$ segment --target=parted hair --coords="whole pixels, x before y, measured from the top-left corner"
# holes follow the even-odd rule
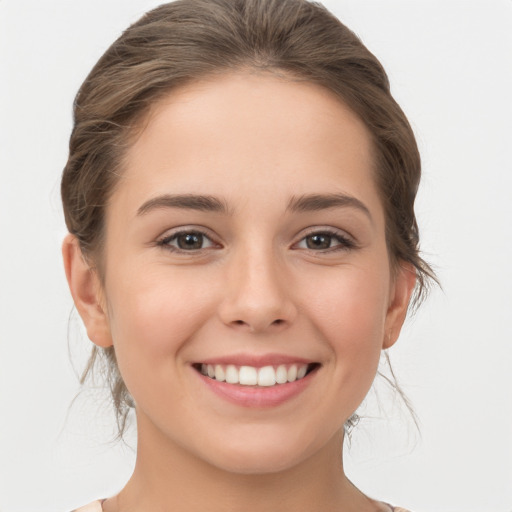
[[[414,203],[420,179],[421,162],[414,134],[404,113],[392,96],[387,75],[381,64],[355,34],[319,3],[302,0],[178,0],[153,9],[128,28],[105,52],[80,87],[74,102],[74,124],[69,145],[69,157],[62,175],[61,192],[67,229],[77,238],[83,256],[104,283],[103,256],[106,206],[123,172],[123,157],[152,106],[179,86],[218,74],[247,70],[264,73],[278,73],[293,80],[302,80],[327,88],[358,115],[365,124],[372,139],[375,181],[385,211],[387,247],[393,269],[405,261],[416,269],[417,284],[411,307],[419,305],[435,275],[420,255],[418,227],[414,211]],[[114,346],[103,350],[95,346],[81,379],[82,383],[98,364],[109,383],[117,415],[120,435],[124,431],[127,415],[133,402],[118,370]],[[355,416],[348,421],[348,427],[354,423]]]

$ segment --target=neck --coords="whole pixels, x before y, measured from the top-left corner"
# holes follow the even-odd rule
[[[211,512],[258,512],[265,510],[322,512],[326,510],[336,510],[366,512],[380,510],[375,502],[367,498],[351,484],[344,474],[342,458],[343,442],[343,433],[338,433],[318,452],[311,457],[287,469],[272,473],[242,474],[223,470],[199,458],[155,432],[150,432],[145,423],[138,418],[139,436],[135,470],[130,480],[119,495],[106,501],[103,506],[104,512],[160,512],[177,511],[197,512],[207,510]]]

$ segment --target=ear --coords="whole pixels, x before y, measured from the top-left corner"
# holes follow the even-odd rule
[[[85,259],[79,246],[78,241],[74,235],[68,234],[63,242],[62,251],[66,276],[71,293],[76,307],[86,328],[89,339],[98,346],[106,348],[113,345],[109,325],[107,312],[101,284],[96,270],[90,267]]]
[[[416,282],[416,271],[413,265],[409,263],[400,262],[391,288],[390,299],[385,322],[385,337],[383,341],[383,349],[390,348],[397,340],[406,317],[409,304]]]

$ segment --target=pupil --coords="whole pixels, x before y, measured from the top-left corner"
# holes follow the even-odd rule
[[[180,235],[178,238],[178,246],[182,249],[199,249],[202,247],[203,239],[203,235],[196,233],[187,233],[189,234]]]
[[[313,235],[307,238],[307,244],[308,248],[313,249],[326,249],[330,247],[331,237],[328,235]]]

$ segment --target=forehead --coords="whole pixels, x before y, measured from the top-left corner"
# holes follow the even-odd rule
[[[333,93],[318,85],[271,74],[238,73],[220,76],[196,82],[175,90],[153,106],[140,133],[125,155],[123,180],[119,187],[136,203],[167,188],[173,193],[202,193],[232,196],[235,201],[242,195],[253,196],[259,187],[271,188],[273,196],[319,192],[341,192],[356,195],[375,195],[371,138],[365,124]]]

